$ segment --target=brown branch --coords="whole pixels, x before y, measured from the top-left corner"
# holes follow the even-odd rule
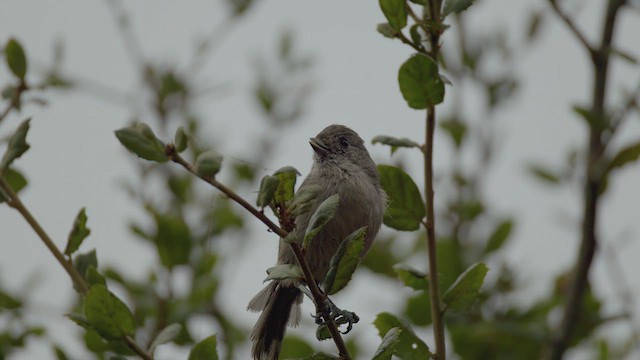
[[[89,287],[80,273],[76,270],[71,261],[66,258],[46,232],[26,207],[4,178],[0,175],[0,188],[3,193],[7,195],[7,204],[18,211],[32,228],[68,274],[76,288],[81,294],[85,295],[88,291]],[[133,351],[143,359],[148,360],[154,359],[147,351],[142,348],[129,336],[123,336],[123,342]]]
[[[11,188],[4,178],[0,177],[0,187],[7,196],[7,204],[19,212],[40,238],[56,259],[68,274],[79,292],[84,294],[88,291],[88,287],[85,282],[83,277],[79,274],[72,264],[57,247],[53,241],[25,206],[15,192]]]
[[[244,199],[232,190],[212,177],[205,177],[201,176],[195,171],[194,166],[181,157],[176,150],[174,144],[168,144],[165,149],[167,156],[174,162],[182,166],[188,171],[219,190],[231,199],[240,205],[265,224],[268,228],[279,236],[284,239],[289,233],[277,225],[272,221],[261,211],[254,207]],[[293,242],[289,244],[303,273],[306,282],[311,292],[316,309],[321,309],[323,304],[329,299],[319,288],[302,250],[298,243]],[[339,330],[333,319],[329,317],[324,319],[329,331],[342,359],[348,360],[351,359],[350,355]]]
[[[412,47],[412,48],[420,53],[426,54],[427,53],[424,47],[420,44],[416,44],[412,41],[407,38],[400,30],[396,35],[396,37],[404,43]]]
[[[557,3],[557,0],[549,0],[553,10],[560,18],[565,24],[568,28],[576,37],[589,53],[593,56],[594,50],[595,51],[593,47],[586,38],[582,32],[566,13],[561,9]]]
[[[436,110],[434,106],[429,106],[427,112],[425,138],[426,151],[424,157],[425,194],[426,210],[426,220],[424,224],[426,230],[427,250],[429,262],[429,272],[430,276],[429,287],[429,291],[431,306],[431,313],[433,321],[437,360],[446,360],[446,355],[445,340],[442,305],[440,298],[440,293],[438,277],[438,272],[435,231],[435,222],[434,199],[433,181],[434,177],[433,170],[433,148]]]
[[[446,352],[445,333],[443,319],[444,312],[442,308],[438,276],[437,254],[436,249],[435,224],[434,197],[433,183],[434,179],[433,168],[433,155],[434,135],[436,119],[436,107],[432,105],[427,107],[425,134],[424,169],[424,173],[425,181],[424,186],[426,213],[426,231],[427,253],[429,261],[429,272],[430,276],[429,287],[429,293],[431,305],[431,312],[434,330],[435,349],[436,347],[435,358],[438,360],[446,360]],[[429,7],[429,18],[433,25],[429,27],[429,39],[431,47],[429,55],[438,63],[439,51],[439,40],[443,30],[439,28],[441,24],[441,2],[438,0],[430,0],[428,5]]]
[[[586,167],[586,175],[583,192],[585,200],[582,225],[582,235],[579,252],[567,300],[565,304],[564,316],[558,333],[551,346],[549,360],[561,360],[572,339],[577,321],[583,309],[583,302],[588,283],[588,276],[597,246],[597,215],[600,196],[600,191],[604,175],[598,168],[607,143],[602,136],[603,128],[591,125],[588,143],[588,153]],[[606,87],[610,54],[609,50],[613,36],[616,17],[620,8],[626,2],[623,0],[609,0],[603,26],[601,44],[597,50],[593,50],[584,40],[580,40],[592,55],[594,75],[592,106],[593,115],[598,118],[604,118],[606,112],[605,105]],[[575,32],[570,26],[571,22],[565,21],[566,25]],[[554,5],[554,1],[550,2]]]

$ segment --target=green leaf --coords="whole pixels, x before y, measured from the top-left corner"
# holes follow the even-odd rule
[[[385,225],[398,230],[409,231],[413,231],[418,229],[425,214],[425,206],[417,186],[411,177],[401,169],[397,167],[385,165],[378,165],[377,169],[380,176],[380,182],[389,199],[389,204],[383,218]]]
[[[195,171],[199,176],[207,178],[212,178],[220,171],[222,163],[223,157],[215,151],[209,150],[211,151],[206,151],[198,155],[195,164]]]
[[[447,310],[458,311],[465,311],[469,309],[477,299],[479,295],[480,289],[483,283],[488,270],[487,266],[483,263],[476,263],[468,268],[465,272],[461,274],[451,286],[444,294],[442,300]]]
[[[179,126],[176,131],[174,137],[174,142],[175,148],[177,152],[181,152],[185,150],[187,148],[188,144],[188,136],[184,127],[183,126]]]
[[[65,315],[67,317],[72,321],[78,325],[85,329],[89,330],[93,329],[91,324],[85,315],[80,313],[70,313]]]
[[[407,13],[405,8],[405,4],[404,0],[379,0],[379,4],[382,11],[385,16],[389,22],[392,29],[396,31],[400,31],[406,26],[407,22]]]
[[[535,164],[530,164],[528,167],[528,171],[539,180],[547,183],[555,185],[561,183],[561,175],[555,173],[551,170],[543,165]]]
[[[456,148],[460,148],[466,136],[467,132],[467,126],[462,122],[456,119],[452,119],[448,120],[442,121],[439,124],[440,129],[441,129],[447,133],[453,141]]]
[[[298,190],[295,194],[288,207],[288,211],[294,218],[300,215],[308,212],[315,203],[316,198],[323,189],[324,188],[318,185],[308,184]]]
[[[57,360],[69,360],[69,358],[66,354],[63,349],[58,346],[54,346],[53,349]]]
[[[316,235],[334,216],[339,202],[339,194],[334,194],[326,199],[320,204],[311,217],[303,239],[303,248],[307,248],[311,241]]]
[[[381,143],[379,144],[387,145],[391,147],[391,154],[395,153],[395,152],[399,147],[414,148],[420,148],[419,144],[409,139],[405,138],[397,138],[386,136],[380,135],[382,136],[377,136],[372,140],[372,144]]]
[[[442,12],[442,16],[443,18],[452,13],[459,13],[465,10],[473,4],[474,0],[445,0]]]
[[[267,175],[262,178],[260,185],[260,188],[258,193],[258,197],[256,203],[257,206],[263,208],[271,204],[273,200],[275,192],[278,189],[279,181],[278,177],[274,176]]]
[[[410,28],[409,32],[410,34],[411,40],[412,40],[414,44],[418,44],[422,43],[422,41],[423,37],[422,37],[420,25],[416,24],[413,24]]]
[[[157,248],[158,254],[163,265],[168,268],[188,263],[191,250],[191,244],[192,242],[190,230],[182,218],[171,215],[156,214],[153,215],[156,223],[156,234],[152,238]]]
[[[598,129],[605,129],[609,127],[608,119],[607,117],[599,116],[591,110],[584,107],[579,106],[575,105],[577,106],[573,106],[573,111],[575,112],[583,118],[591,128]]]
[[[417,291],[407,299],[402,313],[408,321],[417,326],[426,326],[432,323],[432,313],[429,311],[431,302],[427,291]]]
[[[640,142],[632,144],[622,149],[617,153],[612,158],[608,165],[607,171],[609,171],[621,168],[635,161],[637,161],[640,156]]]
[[[396,346],[395,355],[404,360],[424,360],[434,356],[429,350],[428,346],[415,334],[410,325],[396,317],[396,316],[386,312],[378,314],[373,324],[375,325],[381,338],[382,338],[393,328],[400,330],[399,336],[399,340]]]
[[[97,268],[98,264],[97,256],[95,248],[87,253],[81,254],[76,255],[73,262],[76,269],[82,276],[86,278],[87,271],[90,266]]]
[[[266,270],[268,275],[265,281],[272,280],[295,279],[299,279],[303,277],[303,271],[299,266],[290,264],[282,264],[271,267]]]
[[[135,330],[135,322],[132,313],[124,303],[113,294],[103,285],[94,285],[89,289],[84,300],[84,312],[91,325],[100,335],[109,340],[115,340],[120,339],[126,335],[133,335]]]
[[[503,221],[495,228],[488,241],[485,248],[484,253],[485,255],[490,253],[502,247],[506,241],[509,237],[511,233],[513,225],[513,221],[510,219]]]
[[[70,255],[74,253],[78,249],[82,242],[90,233],[90,229],[86,226],[87,218],[86,213],[86,209],[82,208],[76,217],[73,227],[69,235],[66,247],[64,253],[66,255]]]
[[[275,171],[272,175],[278,178],[279,182],[278,187],[274,195],[274,203],[279,206],[283,207],[293,198],[294,194],[294,190],[297,176],[301,174],[297,170],[290,166],[285,166]]]
[[[347,285],[361,260],[364,247],[364,240],[366,229],[366,225],[356,230],[346,237],[340,244],[338,249],[331,259],[329,269],[325,277],[324,284],[325,291],[329,295],[335,294]]]
[[[22,80],[25,78],[27,69],[27,62],[25,54],[23,49],[20,43],[16,39],[11,38],[5,47],[4,52],[5,58],[9,68],[13,74],[17,77]]]
[[[401,92],[404,98],[410,107],[416,109],[423,109],[443,102],[445,90],[444,83],[438,73],[438,66],[436,62],[428,56],[423,54],[416,54],[410,58],[400,67],[398,75],[398,80]]]
[[[306,356],[310,356],[314,351],[313,349],[307,341],[299,337],[291,335],[287,335],[283,340],[280,354],[280,359],[285,359],[298,358]]]
[[[22,306],[22,302],[18,299],[5,292],[0,289],[0,312],[5,309],[17,309],[21,307]]]
[[[97,285],[101,285],[106,286],[106,281],[104,277],[100,274],[95,266],[91,265],[87,268],[85,276],[86,280],[89,285],[90,286]]]
[[[25,177],[21,173],[16,170],[11,168],[7,168],[2,172],[2,176],[14,193],[19,193],[27,185],[27,181]],[[1,203],[7,200],[0,189],[0,203]]]
[[[394,38],[397,36],[397,32],[393,29],[389,23],[381,23],[377,25],[376,30],[385,37],[390,38]]]
[[[160,345],[168,343],[174,340],[180,333],[182,329],[182,325],[174,323],[167,326],[158,334],[149,347],[149,352],[153,353],[156,347]]]
[[[189,355],[188,360],[218,360],[217,347],[217,342],[216,335],[211,335],[198,343],[193,347]]]
[[[544,12],[540,11],[535,11],[530,14],[528,19],[527,32],[526,36],[526,40],[530,42],[534,40],[539,34],[542,27],[543,19]]]
[[[15,132],[10,139],[8,143],[7,149],[2,159],[0,166],[0,171],[7,169],[13,161],[23,155],[30,147],[30,145],[26,143],[26,138],[30,125],[30,117],[20,124]]]
[[[398,278],[402,281],[404,285],[412,288],[415,290],[428,290],[428,278],[427,274],[426,274],[406,265],[399,264],[392,267],[396,273]]]
[[[331,339],[332,337],[327,325],[323,324],[319,326],[318,327],[316,331],[316,339],[320,341]]]
[[[399,328],[395,327],[389,330],[382,339],[382,341],[372,359],[373,360],[391,360],[392,356],[396,353],[398,345],[400,342],[400,336],[402,332]]]
[[[166,155],[164,145],[155,135],[148,125],[141,123],[137,123],[131,126],[114,131],[116,136],[122,145],[126,147],[130,151],[142,158],[147,160],[159,162],[164,162],[168,161],[168,157]]]

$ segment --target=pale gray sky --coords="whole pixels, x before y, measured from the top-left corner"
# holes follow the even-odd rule
[[[344,123],[357,131],[367,141],[379,134],[413,138],[423,132],[423,112],[409,109],[399,93],[396,81],[397,68],[411,53],[407,47],[376,34],[375,25],[385,20],[374,1],[320,2],[285,0],[259,2],[242,23],[230,29],[231,33],[205,70],[206,78],[232,85],[230,95],[214,102],[198,104],[202,113],[207,115],[208,129],[220,144],[220,151],[229,157],[243,154],[245,134],[259,134],[264,126],[250,100],[251,56],[271,50],[280,32],[287,27],[294,30],[299,51],[316,56],[315,76],[317,88],[304,121],[284,131],[286,142],[265,166],[268,170],[291,164],[306,174],[312,157],[306,140],[330,123]],[[568,149],[584,143],[585,127],[571,112],[571,104],[588,101],[591,80],[586,55],[555,17],[546,20],[540,41],[523,54],[516,68],[523,85],[516,100],[498,113],[496,126],[501,143],[494,168],[486,185],[487,197],[500,212],[517,216],[517,232],[502,259],[518,266],[527,287],[519,299],[526,303],[550,290],[554,275],[573,263],[581,205],[578,188],[551,190],[531,179],[524,169],[531,159],[560,165]],[[117,142],[112,131],[127,124],[132,109],[85,94],[46,94],[51,105],[41,108],[32,106],[1,124],[0,136],[6,136],[24,116],[34,116],[29,137],[32,148],[17,164],[31,181],[21,197],[61,248],[78,209],[86,205],[92,234],[83,249],[97,248],[100,262],[126,268],[130,275],[141,278],[155,255],[150,248],[132,239],[125,224],[131,216],[138,215],[117,183],[131,172],[132,159]],[[54,41],[62,39],[66,50],[64,70],[126,92],[133,90],[138,80],[105,1],[1,0],[0,5],[0,42],[15,35],[25,48],[32,62],[49,63]],[[68,333],[80,330],[63,316],[73,295],[66,275],[17,212],[0,205],[0,283],[11,289],[19,289],[36,273],[41,279],[33,295],[34,317],[51,325],[51,337],[69,345],[73,355],[81,356],[81,345],[70,341]],[[197,37],[205,36],[224,16],[226,9],[220,1],[146,1],[126,2],[144,53],[149,57],[162,59],[171,64],[186,64]],[[620,172],[604,199],[600,218],[602,249],[617,248],[619,262],[636,297],[640,291],[638,256],[640,251],[638,215],[640,168],[636,165]],[[264,270],[274,262],[277,242],[266,239],[263,227],[255,223],[251,239],[240,237],[236,241],[251,241],[241,259],[227,269],[238,281],[228,282],[226,309],[249,327],[257,317],[244,311],[245,304],[261,286]],[[479,1],[469,13],[469,28],[487,32],[499,27],[509,27],[512,43],[522,39],[528,14],[546,3],[532,0],[506,1]],[[361,271],[339,300],[343,307],[356,309],[363,320],[356,330],[371,340],[378,337],[370,324],[377,312],[398,309],[393,296],[382,294],[370,282],[376,279]],[[639,56],[640,13],[631,11],[622,17],[616,42],[635,56]],[[609,300],[606,308],[613,313],[620,310],[620,302],[612,287],[600,252],[591,274],[597,294]],[[610,100],[640,80],[640,72],[627,63],[614,62]],[[600,25],[601,1],[589,1],[579,9],[579,23],[594,40]],[[44,359],[52,356],[46,347],[34,345],[14,359]],[[636,114],[618,144],[640,138],[640,120]],[[443,141],[436,144],[436,167],[442,167],[449,158],[449,146]],[[479,111],[477,93],[467,91],[463,101],[467,115]],[[389,162],[388,148],[368,146],[377,162]],[[413,173],[420,174],[418,155],[406,155],[407,164],[416,163]],[[169,347],[156,352],[159,360],[176,356]],[[9,73],[0,65],[0,78],[3,84]],[[367,304],[356,303],[361,298],[381,299]],[[454,40],[446,33],[443,45]],[[368,293],[366,297],[353,297],[358,292]],[[635,301],[636,315],[640,309],[640,302]],[[205,324],[201,336],[209,335]],[[309,303],[303,312],[312,312]]]

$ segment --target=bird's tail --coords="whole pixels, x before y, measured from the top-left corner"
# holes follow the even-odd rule
[[[297,288],[289,286],[284,286],[280,281],[272,281],[251,300],[247,308],[249,311],[263,311],[253,329],[250,337],[253,344],[252,351],[252,355],[255,360],[277,360],[287,324],[296,326],[300,319],[300,307],[299,305],[302,301],[302,294]]]

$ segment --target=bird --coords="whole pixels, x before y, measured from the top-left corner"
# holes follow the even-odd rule
[[[381,186],[376,166],[369,154],[360,136],[353,130],[343,125],[334,124],[327,127],[308,141],[313,150],[313,163],[310,171],[298,190],[300,191],[306,187],[319,185],[321,189],[308,212],[298,215],[295,219],[295,230],[302,238],[313,213],[323,201],[335,194],[339,194],[339,201],[334,216],[313,239],[306,250],[305,256],[316,282],[322,284],[329,268],[331,258],[336,252],[341,243],[350,233],[366,225],[363,254],[369,249],[381,226],[386,205],[387,197]],[[252,299],[247,307],[249,311],[262,311],[251,333],[253,360],[277,360],[287,325],[296,326],[300,320],[300,305],[303,299],[303,294],[297,281],[292,279],[273,280]],[[289,245],[280,239],[277,265],[298,263]]]

